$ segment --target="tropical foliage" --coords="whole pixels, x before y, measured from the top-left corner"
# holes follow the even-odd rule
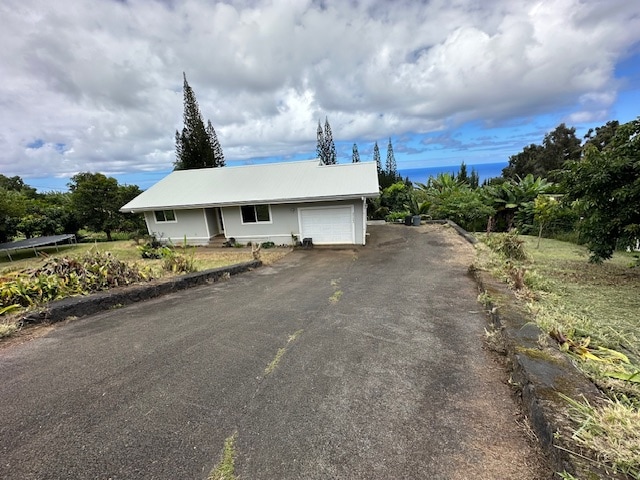
[[[119,260],[109,253],[96,251],[88,253],[80,259],[76,259],[68,257],[49,257],[40,268],[5,275],[0,283],[0,309],[9,309],[15,307],[28,307],[41,304],[56,299],[74,295],[81,295],[114,287],[149,280],[151,274],[134,266]]]
[[[564,123],[545,135],[542,145],[532,144],[527,147],[521,152],[509,158],[509,164],[503,171],[503,177],[511,179],[521,178],[530,174],[536,177],[551,178],[555,172],[561,169],[567,161],[579,160],[581,155],[581,142],[576,136],[574,127],[568,128]]]
[[[617,127],[614,134],[602,143],[588,142],[581,160],[568,163],[563,178],[563,186],[569,198],[577,202],[583,219],[579,226],[580,232],[591,253],[591,261],[598,262],[610,258],[616,248],[636,247],[640,235],[640,119]]]
[[[0,244],[21,237],[28,238],[68,233],[77,234],[83,227],[96,232],[103,231],[110,237],[113,232],[128,232],[132,234],[146,230],[142,216],[122,213],[118,209],[142,191],[135,185],[119,185],[116,179],[97,173],[82,172],[72,177],[69,187],[72,191],[63,193],[54,192],[40,193],[28,186],[18,177],[11,178],[0,175]]]
[[[448,219],[455,222],[467,230],[474,231],[482,229],[486,225],[488,220],[495,212],[494,208],[484,202],[479,190],[473,188],[466,182],[458,179],[452,175],[445,173],[429,179],[427,184],[418,183],[417,187],[425,200],[423,211],[433,218],[438,219]]]
[[[469,230],[483,230],[501,232],[517,229],[520,233],[561,238],[586,244],[591,254],[591,260],[597,262],[610,258],[615,249],[637,249],[640,241],[640,156],[640,119],[621,125],[614,120],[587,133],[582,145],[575,135],[575,129],[562,124],[545,136],[541,145],[532,144],[510,158],[509,166],[503,170],[503,177],[492,179],[479,186],[476,171],[469,173],[463,161],[457,174],[440,174],[414,186],[401,178],[386,178],[387,173],[379,163],[379,150],[374,147],[374,157],[378,163],[381,192],[379,202],[371,203],[374,218],[395,218],[404,213],[419,212],[434,219],[450,219]]]
[[[119,185],[116,179],[99,173],[84,172],[73,176],[69,184],[71,205],[74,213],[79,224],[97,232],[102,230],[106,233],[108,242],[112,240],[111,233],[115,230],[142,230],[144,226],[143,220],[140,214],[136,215],[120,212],[119,208],[143,192],[137,186]]]
[[[545,193],[552,185],[541,177],[534,178],[532,174],[528,174],[523,178],[517,177],[513,180],[498,184],[488,185],[483,188],[482,193],[485,203],[495,209],[495,214],[490,217],[488,230],[507,231],[516,227],[525,230],[531,229],[534,223],[532,206],[538,196]]]

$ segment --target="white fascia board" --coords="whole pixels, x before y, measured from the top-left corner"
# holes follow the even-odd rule
[[[375,198],[379,196],[380,192],[362,193],[338,196],[316,197],[311,198],[307,197],[295,198],[271,199],[258,199],[235,202],[205,204],[183,205],[162,205],[134,208],[121,208],[120,211],[127,213],[138,213],[146,211],[163,210],[180,210],[229,207],[245,205],[268,204],[310,203],[332,201],[338,201],[360,199],[364,197],[369,198]]]

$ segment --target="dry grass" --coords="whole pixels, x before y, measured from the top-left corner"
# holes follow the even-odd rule
[[[612,260],[599,265],[589,263],[586,249],[570,243],[544,239],[539,250],[534,247],[536,240],[531,237],[525,237],[527,248],[531,255],[535,269],[540,275],[553,283],[552,295],[543,296],[538,303],[547,311],[545,317],[554,316],[564,328],[575,329],[578,335],[589,336],[600,345],[608,348],[621,349],[630,354],[634,361],[640,361],[640,329],[638,328],[640,307],[640,268],[631,268],[633,257],[624,253],[616,253]]]
[[[7,273],[27,269],[36,268],[42,264],[44,255],[79,257],[90,250],[95,249],[102,252],[109,251],[117,258],[126,262],[136,263],[151,267],[157,276],[163,276],[168,273],[162,273],[161,265],[163,260],[145,260],[141,259],[136,243],[130,240],[93,243],[60,246],[57,252],[54,246],[39,250],[40,256],[34,256],[33,251],[24,251],[19,254],[12,254],[14,261],[12,262],[5,256],[0,259],[0,273]],[[190,247],[186,248],[176,247],[176,251],[189,255],[193,253],[198,271],[221,267],[254,260],[250,247],[234,248]],[[273,263],[288,254],[292,249],[284,247],[261,250],[261,258],[264,264],[268,265]]]
[[[609,402],[597,407],[568,398],[570,415],[577,423],[574,440],[593,452],[596,459],[640,480],[640,316],[640,268],[632,268],[635,259],[629,253],[617,252],[612,259],[599,265],[588,263],[588,250],[575,244],[543,238],[540,247],[536,249],[537,237],[523,237],[529,260],[520,264],[526,266],[525,289],[516,293],[538,325],[546,332],[567,340],[562,346],[571,354],[576,364],[609,398]],[[510,284],[514,283],[509,273],[515,267],[481,244],[477,250],[476,268],[486,270]]]
[[[233,248],[220,248],[196,247],[195,252],[195,258],[199,269],[205,269],[221,267],[254,260],[251,247]],[[270,265],[282,258],[291,252],[291,248],[281,247],[269,249],[262,249],[260,252],[260,258],[265,265]]]
[[[11,335],[17,331],[19,327],[17,321],[5,320],[4,322],[0,323],[0,338],[6,337]]]
[[[635,479],[640,479],[640,411],[631,409],[620,401],[610,401],[599,407],[594,407],[586,401],[579,401],[563,396],[569,405],[570,415],[580,426],[573,435],[575,441],[597,454],[597,460],[603,464],[613,466],[616,471],[624,473]]]

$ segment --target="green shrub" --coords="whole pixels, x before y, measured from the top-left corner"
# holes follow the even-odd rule
[[[136,248],[141,252],[141,257],[144,259],[159,259],[163,257],[163,249],[167,248],[169,247],[164,246],[158,238],[154,237],[151,237],[147,239],[146,243]]]
[[[524,240],[520,239],[516,230],[505,233],[494,233],[486,235],[483,239],[484,243],[488,245],[492,250],[506,258],[512,260],[526,260],[528,256],[525,249],[525,244]]]
[[[395,223],[399,221],[404,221],[404,218],[409,215],[409,211],[395,211],[397,212],[392,212],[385,216],[384,218],[386,222],[391,223]]]
[[[164,270],[173,273],[188,273],[197,271],[194,255],[196,249],[192,249],[190,254],[187,255],[176,252],[175,250],[168,247],[162,247],[161,252],[163,260],[162,265]]]
[[[268,248],[273,248],[275,247],[275,243],[271,241],[267,241],[260,244],[261,248],[270,249]]]

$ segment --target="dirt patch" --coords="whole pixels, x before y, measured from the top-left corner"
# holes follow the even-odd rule
[[[596,286],[617,286],[636,285],[640,280],[640,269],[630,267],[612,264],[593,265],[582,261],[564,261],[556,265],[553,270],[553,275],[558,278],[573,281],[577,281],[584,284]]]
[[[19,329],[10,336],[0,339],[0,350],[25,343],[35,339],[46,335],[56,327],[50,324],[42,324]]]
[[[523,413],[520,398],[512,385],[506,358],[485,348],[484,355],[490,357],[489,368],[475,370],[472,374],[478,376],[484,387],[474,397],[458,400],[464,407],[477,412],[477,420],[473,427],[473,439],[468,446],[468,454],[458,459],[459,469],[451,480],[468,480],[472,470],[474,479],[518,479],[545,480],[556,478],[550,467],[527,417]],[[495,378],[500,378],[500,389],[495,389]]]

